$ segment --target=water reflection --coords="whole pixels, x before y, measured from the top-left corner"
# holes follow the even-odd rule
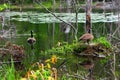
[[[53,22],[57,23],[61,23],[61,21],[59,20],[60,19],[64,20],[66,22],[70,22],[75,23],[75,13],[53,13],[59,18],[58,20],[57,18],[55,18],[52,14],[48,13],[44,13],[30,12],[7,12],[3,13],[0,13],[0,16],[12,17],[9,19],[19,21],[27,21],[31,23],[53,23]],[[92,23],[103,22],[117,22],[118,20],[118,15],[116,15],[112,13],[93,13],[91,14],[92,22]],[[79,13],[78,16],[78,23],[85,23],[86,18],[85,17],[85,13]]]

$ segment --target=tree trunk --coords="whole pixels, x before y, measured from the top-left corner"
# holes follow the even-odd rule
[[[54,35],[55,31],[55,23],[53,21],[53,25],[52,23],[53,27],[52,25],[52,46],[54,46],[54,39],[55,33]],[[55,11],[56,1],[54,0],[53,1],[53,14]]]
[[[66,11],[67,13],[71,13],[71,1],[73,0],[66,0],[67,10]],[[70,30],[71,27],[68,25],[66,25],[65,33],[66,35],[66,40],[68,41],[69,34]]]
[[[87,0],[86,3],[86,26],[85,31],[88,33],[92,33],[91,28],[92,28],[91,19],[91,14],[90,16],[91,12],[92,8],[91,9],[92,1],[93,0]]]

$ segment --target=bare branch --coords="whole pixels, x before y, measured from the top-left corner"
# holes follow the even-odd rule
[[[43,5],[37,0],[36,1],[37,5],[38,4],[48,12],[52,14],[53,16],[61,21],[66,24],[72,27],[75,32],[76,32],[76,30],[74,26],[66,22],[58,17],[52,12]]]
[[[52,12],[43,5],[37,0],[36,1],[36,3],[40,5],[38,6],[40,6],[46,10],[48,12],[53,15],[53,16],[61,21],[66,24],[70,26],[71,26],[75,33],[74,32],[75,36],[75,40],[77,41],[77,30],[74,26],[69,23],[66,22],[58,17]]]

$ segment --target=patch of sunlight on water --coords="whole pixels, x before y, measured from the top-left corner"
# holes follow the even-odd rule
[[[53,16],[52,14],[48,13],[44,13],[30,12],[2,12],[1,11],[0,16],[11,17],[10,19],[12,20],[21,21],[27,21],[31,23],[53,23],[53,22],[57,23],[61,23],[61,21]],[[91,14],[92,22],[92,23],[103,22],[117,22],[118,20],[118,15],[116,15],[112,13],[93,13]],[[66,22],[71,22],[75,23],[75,13],[54,13],[57,17],[65,21]],[[79,13],[78,16],[78,23],[85,23],[86,18],[85,17],[85,13]]]

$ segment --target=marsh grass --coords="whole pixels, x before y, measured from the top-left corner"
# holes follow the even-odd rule
[[[19,80],[15,78],[19,76],[17,76],[18,74],[15,75],[15,69],[13,60],[12,59],[11,63],[7,64],[2,64],[1,67],[1,71],[0,72],[1,72],[0,76],[0,80]]]

